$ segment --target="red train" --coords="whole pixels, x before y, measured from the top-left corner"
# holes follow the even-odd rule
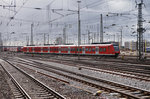
[[[79,47],[75,45],[59,45],[43,46],[27,46],[23,47],[23,52],[26,53],[39,54],[37,53],[41,54],[45,54],[43,53],[50,54],[65,54],[72,55],[70,54],[75,55],[79,54],[82,55],[86,55],[101,56],[113,56],[117,57],[120,53],[120,51],[118,45],[110,44],[94,44],[90,45],[80,45]]]
[[[3,46],[3,51],[8,52],[22,52],[23,47],[21,46]]]

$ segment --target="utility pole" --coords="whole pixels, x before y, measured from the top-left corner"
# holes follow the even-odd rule
[[[100,41],[99,38],[100,40],[99,35],[99,24],[97,24],[97,43]]]
[[[96,33],[94,33],[94,40],[93,40],[95,44],[96,40]]]
[[[3,45],[2,36],[0,32],[0,51],[2,51]]]
[[[85,43],[85,35],[87,34],[83,34],[84,40],[84,45]]]
[[[32,22],[31,27],[31,40],[30,45],[33,46],[34,45],[33,42],[33,28],[34,24]]]
[[[48,44],[50,44],[49,41],[50,43],[49,39],[49,35],[50,35],[52,30],[50,29],[52,29],[51,26],[51,21],[50,23],[51,19],[51,7],[52,1],[51,3],[47,5],[47,13],[48,25],[49,30],[48,37]]]
[[[44,44],[45,46],[46,37],[44,32]]]
[[[0,46],[3,46],[2,35],[2,33],[0,33]]]
[[[80,19],[80,5],[81,1],[77,1],[78,3],[78,46],[80,46],[81,42],[81,27],[80,24],[81,26]]]
[[[65,46],[66,42],[66,25],[63,30],[63,43]]]
[[[121,38],[120,43],[120,48],[122,45],[122,40],[123,38],[122,37],[123,27],[121,27],[121,32],[120,30],[121,34]]]
[[[80,24],[81,26],[80,21],[80,5],[81,1],[77,1],[78,5],[78,61],[80,58],[79,52],[81,41],[81,27]]]
[[[90,31],[88,30],[87,29],[88,33],[88,44],[90,44]]]
[[[113,35],[114,37],[114,43],[115,41],[115,34]]]
[[[47,44],[49,44],[49,33],[48,36],[48,40]]]
[[[103,17],[101,13],[100,18],[100,43],[104,42],[103,41]]]
[[[120,39],[120,36],[117,32],[118,44],[120,42],[119,37]]]
[[[145,29],[143,27],[143,22],[142,9],[142,7],[143,3],[144,5],[143,0],[140,1],[142,2],[138,4],[138,23],[137,34],[138,44],[138,48],[139,60],[142,60],[143,52],[143,34]]]
[[[27,46],[29,45],[29,36],[26,36]]]

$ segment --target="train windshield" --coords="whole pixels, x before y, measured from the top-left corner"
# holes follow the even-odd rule
[[[119,51],[119,46],[114,46],[115,51]]]

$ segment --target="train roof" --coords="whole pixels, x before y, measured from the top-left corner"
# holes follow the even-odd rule
[[[23,46],[26,47],[67,47],[70,46],[68,47],[78,46],[78,45],[51,45],[47,46]],[[87,46],[109,46],[114,44],[91,44],[89,45],[81,45],[79,46],[84,46],[82,47]]]

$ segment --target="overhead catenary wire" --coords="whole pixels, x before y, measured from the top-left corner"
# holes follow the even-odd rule
[[[20,13],[19,12],[22,8],[29,0],[26,0],[22,5],[15,13],[10,19],[10,21],[6,24],[9,25],[9,23],[13,20],[11,19],[15,19],[13,18],[18,14],[16,13]]]

